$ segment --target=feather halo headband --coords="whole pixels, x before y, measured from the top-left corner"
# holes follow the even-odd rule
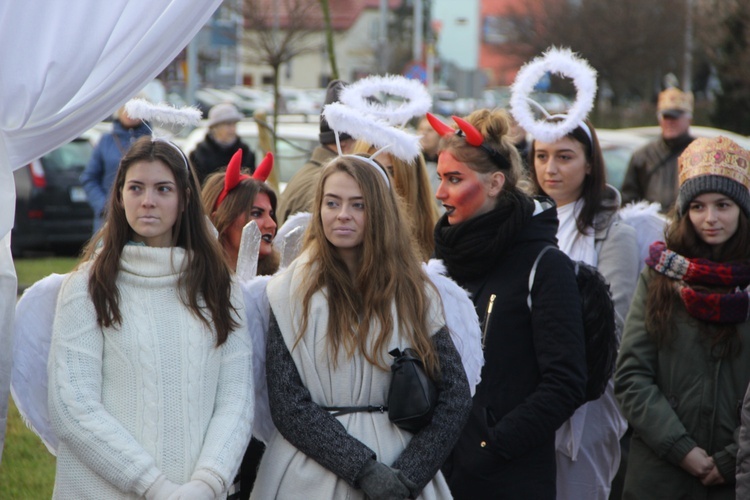
[[[537,139],[546,142],[553,142],[563,137],[582,124],[593,107],[597,86],[596,82],[597,74],[587,61],[574,54],[570,49],[552,47],[541,56],[524,65],[518,73],[512,87],[512,93],[510,103],[511,113],[518,123]],[[545,118],[540,121],[535,120],[529,104],[533,100],[529,97],[534,87],[547,72],[572,78],[577,93],[575,102],[565,115],[559,115],[560,121],[554,122],[546,121],[551,116],[545,111]],[[540,107],[539,103],[533,103]]]
[[[201,120],[202,112],[194,107],[188,107],[176,108],[167,104],[155,104],[140,98],[133,98],[125,104],[125,111],[132,119],[139,119],[143,121],[168,125],[187,126],[197,126]],[[156,136],[153,129],[151,129],[153,141],[161,141],[165,142],[177,150],[184,160],[186,169],[189,169],[189,163],[187,158],[183,151],[175,144],[166,138]]]
[[[386,76],[372,76],[358,81],[342,90],[340,97],[340,102],[329,104],[324,107],[323,113],[330,127],[339,133],[343,132],[357,139],[361,139],[378,148],[389,147],[389,153],[407,162],[411,162],[420,152],[419,137],[396,127],[404,124],[411,118],[424,115],[431,108],[431,99],[426,89],[420,82],[400,76],[390,75]],[[404,101],[395,106],[370,102],[366,99],[382,92],[402,98]]]

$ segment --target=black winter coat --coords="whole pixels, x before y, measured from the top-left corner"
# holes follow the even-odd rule
[[[556,245],[557,218],[555,206],[546,198],[547,209],[535,215],[513,236],[514,242],[487,241],[487,246],[502,242],[502,250],[491,255],[489,260],[479,259],[471,264],[485,271],[478,276],[467,277],[453,273],[451,277],[470,292],[485,333],[485,363],[469,420],[444,469],[454,498],[555,499],[555,432],[584,401],[586,378],[586,363],[580,300],[572,263],[562,251],[548,251],[540,261],[532,290],[533,315],[527,304],[529,272],[538,253],[548,245]],[[451,273],[450,257],[446,254],[448,269]],[[491,312],[487,311],[494,295]]]
[[[190,153],[189,158],[192,167],[198,177],[200,184],[202,184],[208,175],[227,166],[233,155],[241,148],[243,153],[242,163],[242,167],[247,168],[254,173],[255,165],[255,156],[248,146],[238,138],[229,146],[224,146],[218,143],[207,133],[205,139],[196,146],[195,150]]]

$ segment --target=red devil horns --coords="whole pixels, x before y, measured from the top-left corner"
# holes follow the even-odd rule
[[[225,173],[224,183],[224,187],[218,197],[213,210],[217,209],[229,193],[232,190],[244,179],[250,178],[249,176],[240,174],[243,152],[242,154],[242,149],[238,149],[231,158]]]
[[[429,112],[425,115],[428,121],[432,127],[441,137],[455,132],[453,128],[443,122],[435,116]]]
[[[255,171],[252,178],[260,181],[265,182],[270,174],[274,164],[274,158],[272,153],[268,152]]]
[[[452,118],[463,132],[465,136],[468,143],[473,146],[478,147],[482,145],[484,139],[481,133],[471,124],[465,120],[461,118],[456,116],[452,116]]]

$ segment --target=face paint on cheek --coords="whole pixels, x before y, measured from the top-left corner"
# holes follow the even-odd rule
[[[486,197],[481,185],[477,182],[473,182],[460,192],[456,194],[455,201],[455,210],[452,216],[458,221],[462,221],[472,217],[477,213],[486,201]]]

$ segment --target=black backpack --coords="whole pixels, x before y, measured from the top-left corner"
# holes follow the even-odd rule
[[[614,304],[611,294],[609,285],[606,280],[596,268],[580,261],[574,261],[577,284],[581,298],[586,353],[587,371],[586,402],[598,399],[604,392],[609,380],[613,374],[619,345],[619,340],[616,329]],[[555,246],[547,246],[539,253],[531,269],[529,277],[529,292],[527,301],[530,311],[532,306],[531,299],[531,291],[538,264],[545,252]]]

